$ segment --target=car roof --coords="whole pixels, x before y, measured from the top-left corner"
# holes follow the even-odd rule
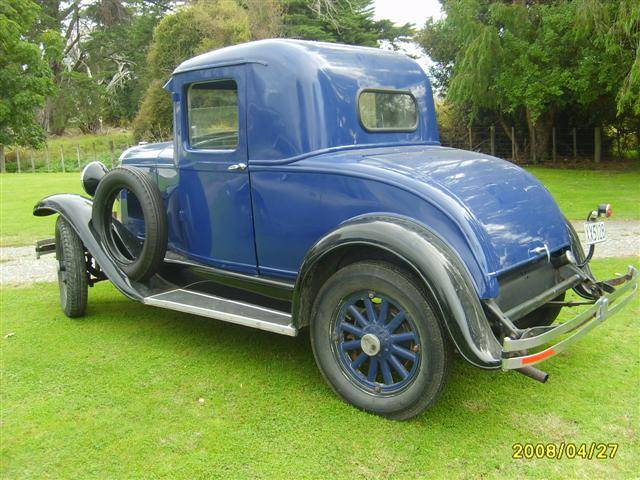
[[[172,73],[175,74],[214,67],[250,63],[268,64],[285,56],[291,67],[315,65],[319,68],[331,64],[333,59],[352,57],[369,62],[397,61],[403,58],[413,69],[417,66],[416,62],[403,54],[377,48],[347,45],[323,42],[289,39],[266,39],[226,47],[202,54],[182,62]]]

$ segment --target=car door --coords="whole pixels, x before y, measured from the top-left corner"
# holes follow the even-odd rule
[[[250,273],[257,272],[247,154],[246,120],[244,100],[246,71],[243,65],[215,68],[194,72],[184,86],[182,98],[182,124],[178,158],[179,176],[179,216],[183,237],[183,247],[189,257],[216,267]]]

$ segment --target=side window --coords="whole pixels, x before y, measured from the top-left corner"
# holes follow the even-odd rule
[[[416,130],[418,123],[418,113],[415,97],[409,92],[401,91],[369,89],[361,92],[358,98],[358,105],[360,121],[365,130],[372,132],[396,131],[401,132],[407,132]]]
[[[192,149],[235,149],[238,143],[238,95],[236,82],[231,79],[212,82],[192,84],[188,90],[188,118],[189,144]]]

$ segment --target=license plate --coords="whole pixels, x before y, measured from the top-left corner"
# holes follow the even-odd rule
[[[584,222],[585,240],[586,238],[585,244],[588,245],[594,244],[602,242],[606,240],[605,222]]]

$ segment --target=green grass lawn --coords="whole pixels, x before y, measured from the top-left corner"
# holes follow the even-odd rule
[[[614,204],[614,219],[640,220],[640,171],[616,172],[534,168],[528,169],[543,182],[555,197],[564,213],[571,219],[582,220],[590,209],[603,201]],[[65,192],[82,193],[78,173],[55,174],[8,174],[0,175],[0,246],[33,244],[37,239],[53,236],[54,219],[33,217],[32,208],[36,201],[49,194]]]
[[[587,213],[600,203],[611,203],[613,207],[614,219],[633,220],[640,220],[640,170],[636,169],[629,171],[601,170],[597,171],[577,169],[560,169],[537,167],[528,167],[527,170],[537,177],[550,191],[566,215],[571,219],[581,220],[586,218]]]
[[[43,217],[34,217],[32,213],[35,203],[45,196],[56,193],[83,193],[78,173],[45,173],[37,174],[0,174],[0,246],[9,246],[34,244],[36,240],[54,236],[55,216]]]
[[[62,136],[54,136],[47,139],[49,166],[46,165],[47,151],[44,147],[39,150],[20,148],[20,163],[22,172],[31,171],[31,158],[32,156],[37,171],[44,172],[50,171],[55,172],[62,172],[62,161],[61,150],[64,157],[65,171],[79,171],[78,162],[78,148],[80,152],[80,163],[81,167],[94,160],[98,160],[110,166],[112,157],[111,148],[112,142],[114,147],[113,157],[115,161],[126,148],[134,143],[132,134],[128,131],[116,129],[107,133],[99,134],[66,134]],[[15,150],[9,149],[5,152],[7,156],[7,172],[17,172],[17,158]]]
[[[70,321],[59,311],[56,284],[42,284],[28,288],[5,288],[2,293],[2,389],[1,478],[279,478],[635,478],[640,470],[638,437],[640,393],[638,301],[544,366],[551,379],[544,386],[516,373],[484,372],[456,358],[451,380],[435,407],[410,422],[392,422],[354,409],[335,397],[316,370],[307,336],[291,338],[137,304],[124,298],[107,282],[92,288],[87,318]],[[512,444],[518,442],[618,442],[617,457],[605,460],[512,460]],[[593,262],[598,276],[624,271],[628,259]]]

